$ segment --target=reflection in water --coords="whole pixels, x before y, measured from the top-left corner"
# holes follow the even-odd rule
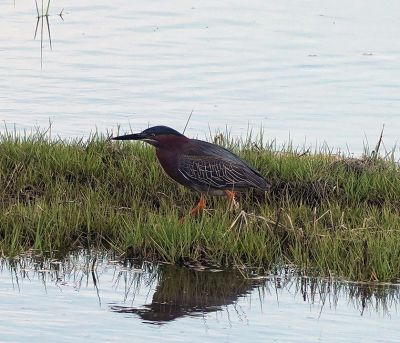
[[[50,28],[49,17],[49,12],[50,0],[48,0],[47,5],[44,4],[43,0],[41,0],[41,10],[39,10],[39,6],[37,0],[35,0],[37,14],[37,18],[35,30],[34,39],[36,39],[38,31],[39,25],[40,27],[40,40],[41,44],[40,45],[41,63],[41,67],[43,67],[43,50],[44,22],[46,22],[46,24],[48,35],[50,49],[52,50],[52,44]],[[64,11],[64,9],[62,9],[58,16],[64,21],[63,15]]]
[[[294,287],[296,293],[300,293],[304,301],[313,304],[320,303],[322,313],[324,306],[335,307],[344,295],[348,304],[357,309],[361,315],[368,311],[375,311],[380,314],[385,315],[389,315],[389,309],[397,307],[400,302],[400,285],[396,284],[384,284],[347,282],[343,281],[305,277],[295,279],[295,281],[288,279],[287,283],[284,287]]]
[[[310,277],[299,277],[292,269],[283,269],[266,277],[255,276],[251,272],[247,278],[237,271],[221,271],[217,270],[199,271],[167,265],[160,265],[129,260],[122,261],[112,260],[113,256],[104,254],[93,259],[90,254],[82,253],[66,257],[62,260],[46,258],[32,254],[15,259],[0,259],[0,273],[10,272],[15,289],[19,290],[20,283],[25,280],[40,279],[45,289],[49,284],[56,285],[62,292],[63,286],[72,285],[76,291],[93,288],[100,307],[105,306],[113,312],[140,318],[147,323],[162,324],[184,317],[193,317],[223,310],[230,305],[236,306],[237,301],[257,292],[261,307],[265,295],[274,294],[277,302],[284,293],[290,294],[295,299],[301,297],[305,304],[319,306],[321,315],[325,308],[336,308],[339,302],[344,302],[357,309],[361,315],[368,311],[385,316],[396,310],[400,302],[400,286],[395,284],[365,284],[345,282],[339,280]],[[102,301],[102,293],[111,291],[101,286],[107,277],[112,278],[111,287],[118,294],[122,287],[123,291],[116,301]],[[147,294],[144,302],[137,301],[138,295]]]
[[[245,279],[239,272],[231,271],[205,272],[200,272],[185,268],[179,268],[171,266],[164,266],[158,269],[157,284],[155,292],[153,296],[151,304],[147,304],[140,308],[121,306],[112,306],[111,310],[116,312],[125,313],[133,313],[139,315],[143,320],[155,323],[161,323],[170,321],[187,315],[193,316],[209,312],[217,311],[221,310],[223,306],[234,304],[239,298],[248,294],[256,287],[264,284],[266,280]]]

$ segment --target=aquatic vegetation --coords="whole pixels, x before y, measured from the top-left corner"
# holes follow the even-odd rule
[[[37,0],[35,0],[36,9],[37,17],[34,36],[34,39],[36,39],[38,31],[40,25],[40,54],[41,68],[43,68],[43,60],[44,38],[44,32],[47,27],[49,46],[52,51],[52,42],[50,28],[50,20],[49,22],[50,13],[49,15],[50,0],[47,1],[47,4],[42,0],[40,5]],[[63,13],[64,15],[64,7],[58,15],[64,22]],[[45,27],[44,22],[47,22]]]
[[[290,145],[278,151],[273,145],[266,145],[262,137],[239,141],[220,134],[212,138],[218,143],[234,150],[264,175],[272,184],[271,191],[266,194],[254,191],[238,195],[240,210],[234,213],[228,210],[224,199],[210,197],[207,211],[198,218],[180,223],[179,218],[188,212],[197,195],[177,185],[166,176],[158,164],[153,149],[142,144],[112,142],[105,136],[96,134],[87,140],[67,141],[51,138],[44,131],[23,135],[6,132],[0,138],[0,248],[3,255],[14,255],[33,247],[43,252],[65,251],[86,247],[110,248],[122,255],[181,264],[211,265],[221,267],[264,267],[292,265],[307,273],[325,275],[334,275],[356,280],[397,280],[400,276],[400,181],[399,166],[391,157],[381,158],[372,153],[358,159],[335,155],[328,151],[320,152],[296,151]]]

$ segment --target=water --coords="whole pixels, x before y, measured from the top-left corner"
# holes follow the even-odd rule
[[[239,272],[214,270],[198,271],[192,269],[146,263],[112,261],[109,256],[99,257],[92,272],[93,260],[83,252],[76,255],[71,255],[62,260],[44,260],[40,257],[26,256],[16,260],[0,259],[0,329],[2,342],[40,342],[47,341],[70,342],[85,340],[91,342],[106,341],[114,342],[137,341],[173,341],[192,342],[217,341],[221,342],[268,341],[329,342],[397,342],[400,333],[399,322],[400,285],[366,285],[314,278],[299,277],[289,271],[280,271],[260,278],[248,272],[251,278],[245,279]]]
[[[245,135],[248,125],[256,130],[262,125],[265,129],[265,136],[282,144],[292,138],[295,145],[319,145],[325,142],[331,147],[360,154],[366,139],[372,148],[378,139],[381,128],[385,123],[384,142],[388,150],[397,143],[400,126],[400,43],[399,1],[330,1],[153,1],[111,1],[99,0],[91,4],[75,0],[51,2],[49,20],[53,49],[49,47],[46,23],[44,27],[43,68],[40,59],[40,24],[37,40],[33,39],[36,22],[34,1],[6,0],[0,3],[0,119],[9,125],[16,124],[17,130],[30,129],[35,125],[46,127],[50,119],[53,123],[53,133],[66,137],[86,136],[94,130],[116,129],[119,123],[122,131],[140,130],[148,126],[162,123],[182,130],[190,111],[194,112],[187,134],[204,138],[211,131],[228,127],[234,135]],[[63,20],[57,15],[63,10]]]

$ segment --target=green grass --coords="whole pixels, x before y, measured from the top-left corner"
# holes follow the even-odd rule
[[[157,162],[153,148],[141,144],[110,142],[105,137],[96,135],[88,140],[65,141],[47,138],[42,132],[20,136],[6,132],[0,138],[0,250],[3,255],[15,255],[32,248],[45,252],[63,252],[84,247],[109,248],[127,256],[178,263],[199,263],[224,267],[241,266],[269,268],[273,266],[294,265],[304,272],[316,275],[333,275],[355,280],[393,281],[400,279],[400,173],[398,165],[392,160],[378,158],[372,154],[361,159],[342,158],[328,152],[300,153],[289,146],[278,152],[271,146],[265,146],[261,137],[255,143],[250,139],[240,142],[218,135],[216,141],[236,151],[270,180],[273,189],[267,194],[252,191],[239,195],[239,200],[242,212],[233,213],[227,210],[226,199],[208,197],[207,211],[197,219],[187,219],[182,225],[178,220],[196,204],[197,196],[170,180],[163,172]]]

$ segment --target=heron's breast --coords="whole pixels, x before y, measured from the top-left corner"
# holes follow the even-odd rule
[[[179,171],[179,153],[173,150],[161,149],[157,149],[156,153],[157,159],[158,157],[159,162],[167,175],[177,182],[183,185],[188,186],[187,181]]]

